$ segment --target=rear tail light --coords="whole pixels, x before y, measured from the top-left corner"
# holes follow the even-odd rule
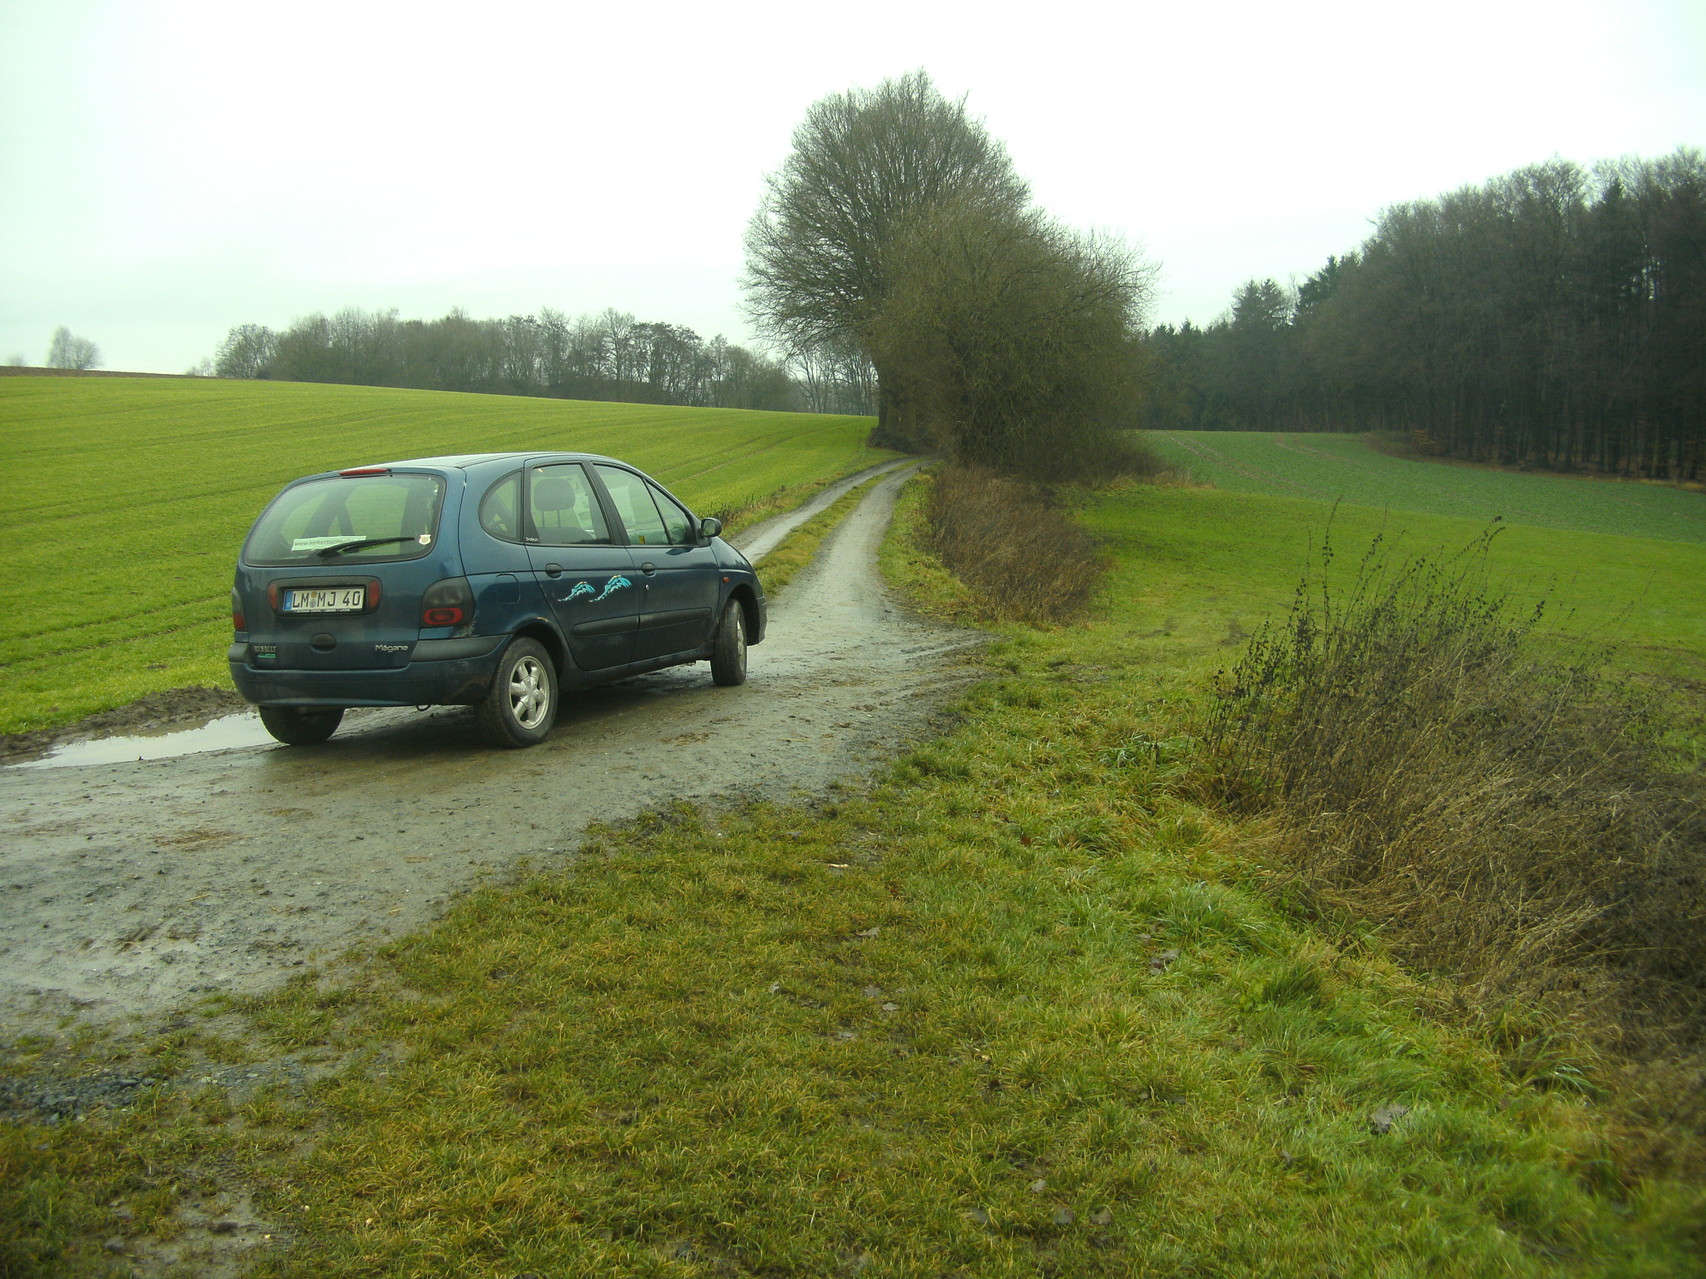
[[[430,627],[458,626],[473,620],[474,600],[470,584],[465,577],[442,579],[427,589],[422,598],[421,624]]]
[[[231,593],[231,613],[233,629],[236,632],[247,632],[246,620],[240,595],[234,586]]]

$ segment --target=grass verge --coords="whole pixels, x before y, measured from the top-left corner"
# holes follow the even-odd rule
[[[1181,795],[1183,752],[1133,705],[1021,665],[971,700],[959,731],[910,753],[874,793],[718,814],[670,808],[590,841],[576,866],[475,893],[429,933],[382,950],[356,973],[298,985],[248,1009],[277,1052],[324,1052],[348,1064],[305,1097],[161,1096],[151,1113],[21,1135],[25,1159],[56,1152],[58,1182],[14,1164],[20,1182],[60,1196],[65,1220],[123,1231],[111,1207],[169,1232],[181,1202],[217,1192],[207,1169],[237,1159],[284,1250],[260,1250],[254,1274],[1036,1274],[1685,1274],[1698,1198],[1686,1185],[1626,1171],[1590,1102],[1513,1079],[1491,1045],[1416,1012],[1424,993],[1369,945],[1333,943],[1277,906],[1230,828]]]
[[[1652,696],[1605,677],[1603,657],[1590,648],[1568,664],[1540,654],[1535,636],[1542,609],[1518,610],[1485,572],[1493,531],[1459,552],[1401,555],[1375,542],[1355,570],[1335,571],[1330,540],[1323,540],[1322,564],[1301,584],[1289,616],[1263,627],[1215,692],[1204,782],[1237,809],[1266,816],[1280,857],[1295,869],[1294,890],[1321,909],[1374,924],[1405,959],[1451,977],[1456,1001],[1488,1021],[1550,1022],[1554,1039],[1566,1028],[1581,1052],[1607,1052],[1632,1065],[1663,1127],[1706,1130],[1706,947],[1706,777],[1665,749],[1665,711]],[[1546,1073],[1554,1087],[1591,1087],[1573,1066]]]

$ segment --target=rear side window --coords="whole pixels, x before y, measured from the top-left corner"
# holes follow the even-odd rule
[[[294,486],[279,496],[264,513],[249,536],[244,555],[249,563],[272,565],[333,562],[355,563],[412,558],[427,554],[434,543],[445,486],[442,477],[425,474],[384,474],[330,477]]]
[[[519,513],[520,505],[521,475],[518,470],[501,479],[490,488],[481,503],[479,510],[480,525],[492,536],[509,541],[520,541],[522,537],[522,525]]]

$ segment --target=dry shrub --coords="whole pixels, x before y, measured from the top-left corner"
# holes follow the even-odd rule
[[[1604,677],[1602,661],[1544,662],[1533,654],[1538,609],[1524,615],[1486,581],[1488,534],[1458,556],[1400,559],[1375,543],[1343,593],[1332,586],[1330,545],[1320,575],[1302,585],[1286,622],[1260,631],[1220,690],[1209,734],[1228,793],[1276,813],[1284,851],[1318,901],[1377,922],[1394,947],[1413,962],[1460,977],[1466,997],[1487,1010],[1529,1002],[1562,1014],[1598,1047],[1652,1062],[1687,1063],[1698,1118],[1700,1052],[1706,1045],[1706,809],[1701,775],[1670,770],[1659,755],[1654,706]]]
[[[1105,430],[1060,440],[1042,439],[1034,469],[1023,472],[1027,477],[1046,483],[1103,484],[1119,480],[1154,483],[1170,471],[1169,465],[1150,445],[1146,433],[1132,430]]]
[[[936,475],[928,507],[932,548],[947,568],[981,595],[997,617],[1029,622],[1059,621],[1084,609],[1104,571],[1104,560],[1093,538],[1078,526],[1040,489],[983,468],[956,464],[945,467]]]
[[[1150,445],[1145,434],[1139,431],[1088,428],[1079,423],[1070,429],[1041,424],[1035,425],[1021,442],[1016,442],[1002,473],[1039,485],[1103,485],[1122,481],[1155,483],[1170,470],[1168,465]],[[980,462],[957,454],[962,465],[977,466]]]

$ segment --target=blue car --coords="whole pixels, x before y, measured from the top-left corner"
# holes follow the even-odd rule
[[[488,741],[503,747],[528,747],[546,739],[556,719],[561,692],[704,659],[721,686],[745,682],[747,646],[762,642],[768,617],[764,592],[748,559],[722,539],[719,519],[697,519],[656,481],[616,459],[579,453],[505,453],[417,459],[311,475],[287,485],[256,520],[240,553],[231,600],[235,636],[228,655],[234,683],[278,741],[299,745],[324,742],[351,706],[471,705]]]

